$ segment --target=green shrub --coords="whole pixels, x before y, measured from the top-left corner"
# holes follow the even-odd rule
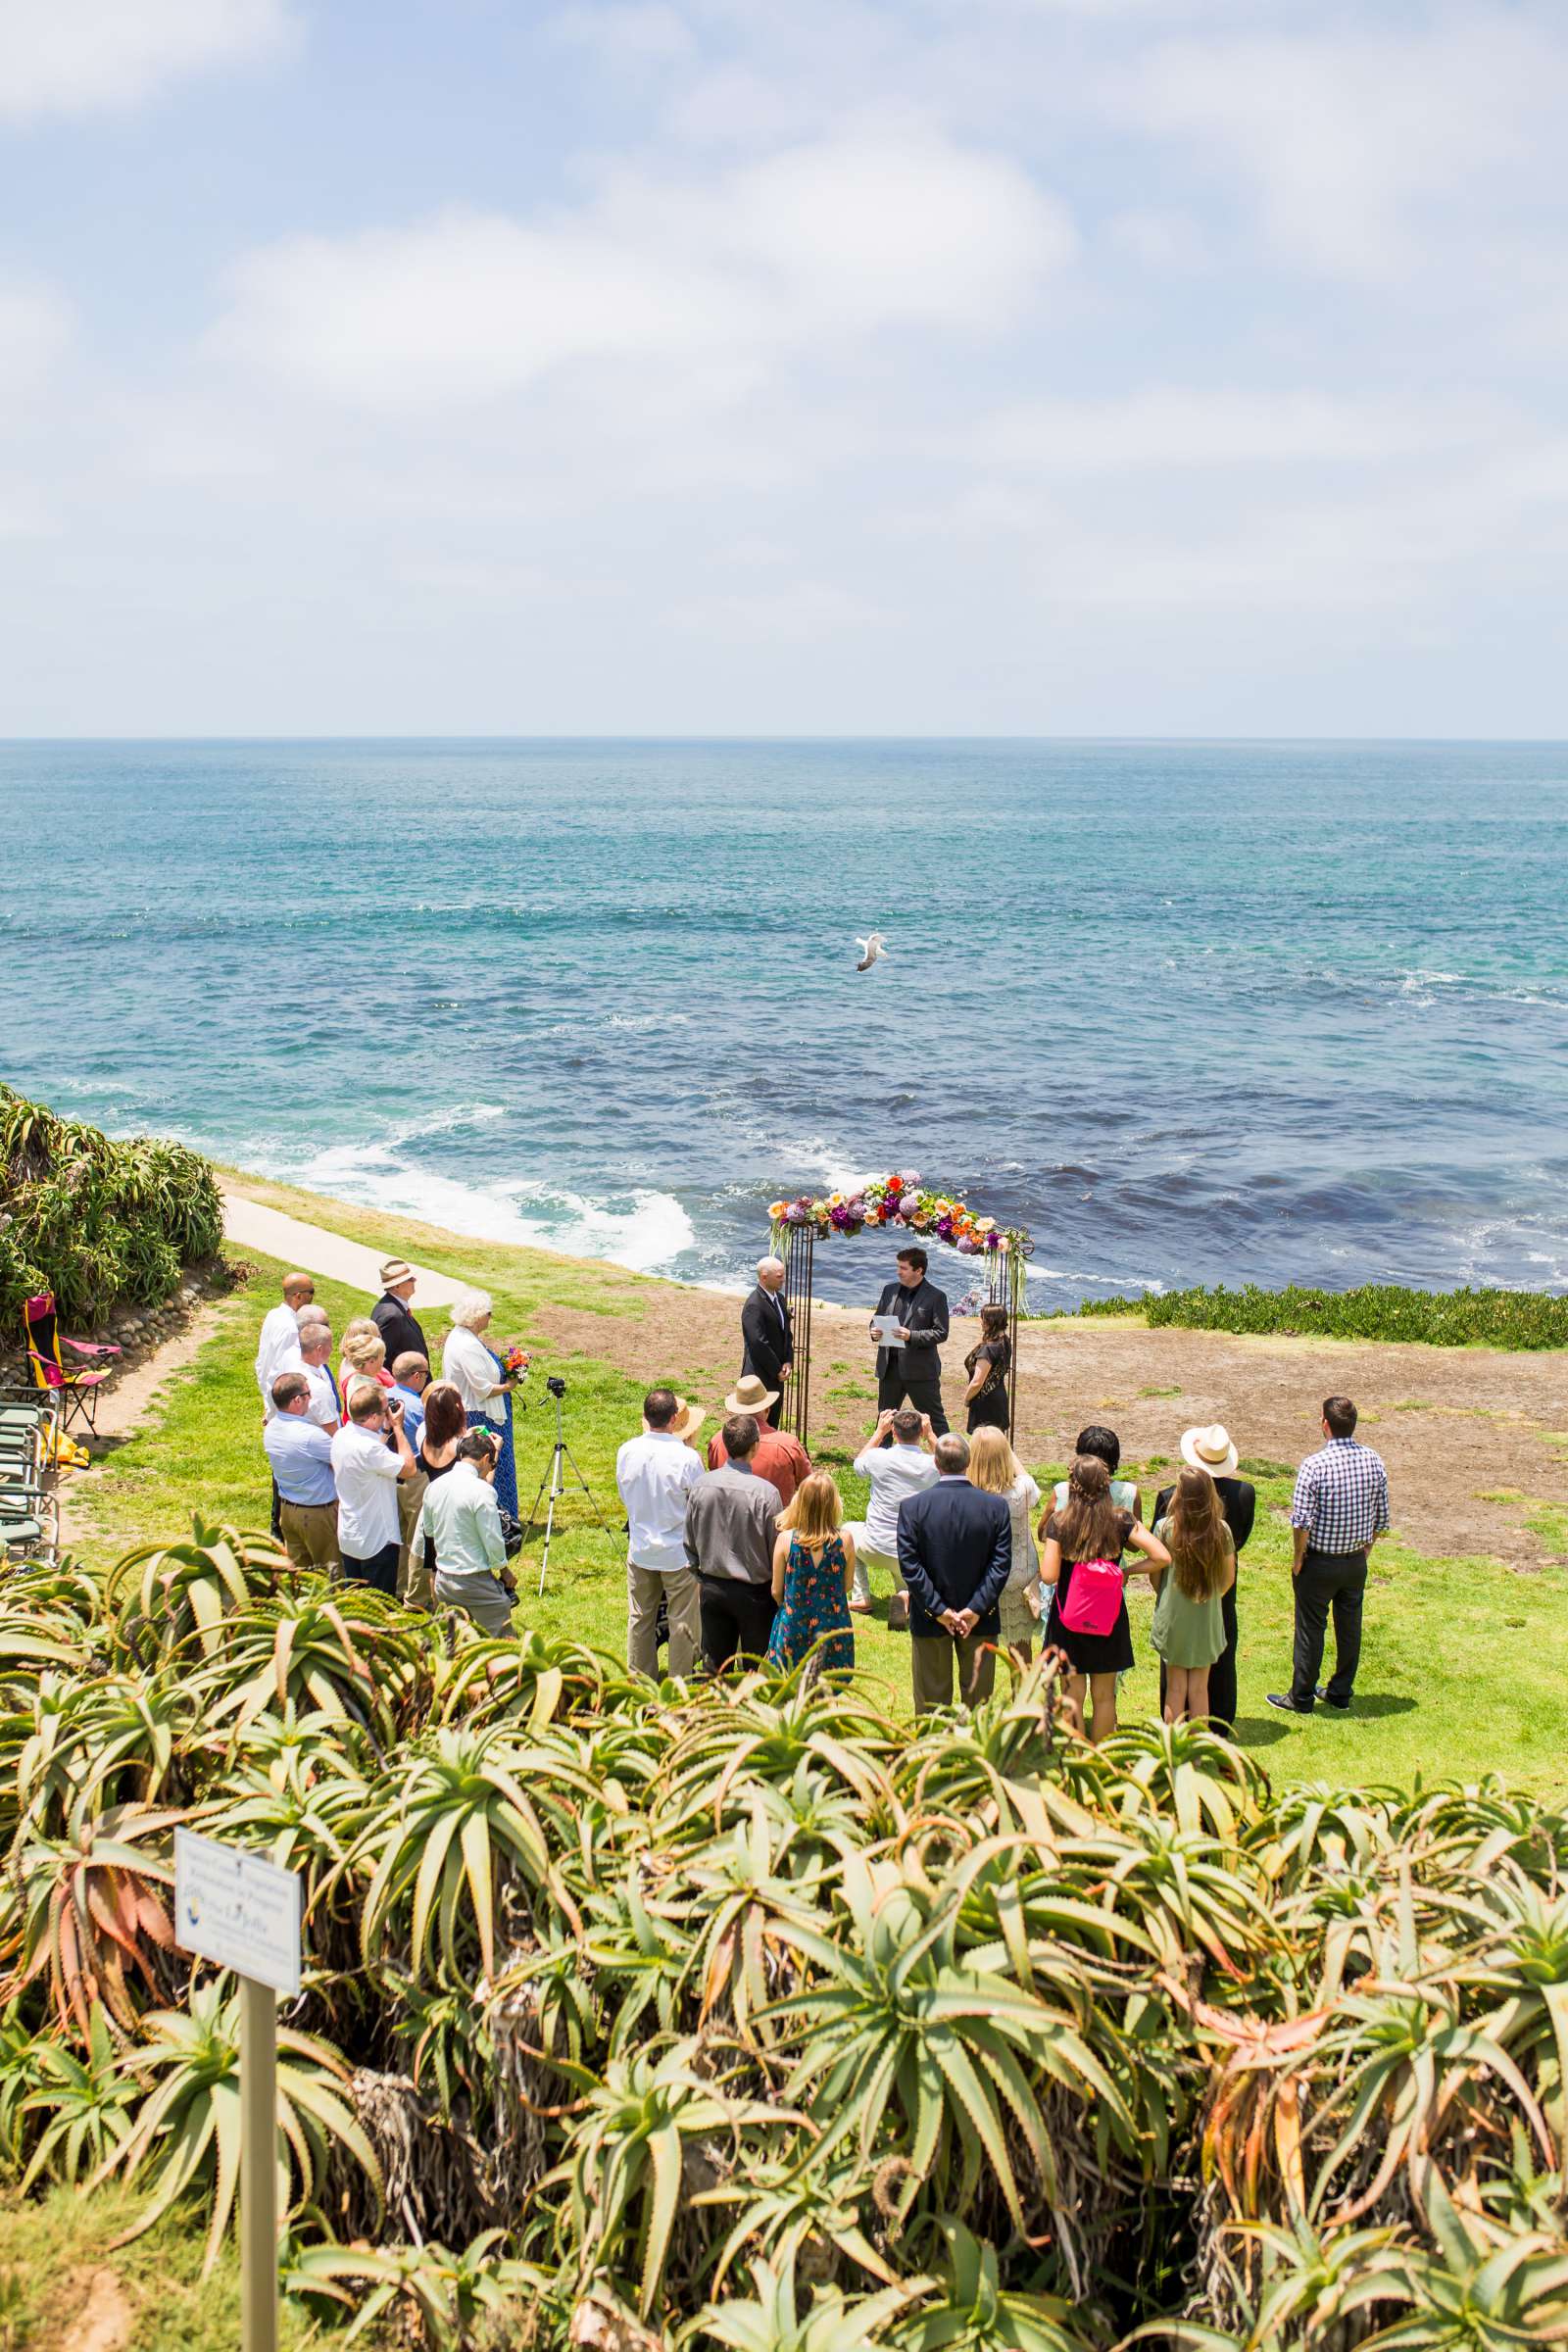
[[[121,1302],[156,1303],[177,1287],[183,1265],[215,1255],[222,1234],[221,1200],[211,1164],[179,1145],[155,1139],[114,1141],[95,1128],[61,1118],[0,1083],[0,1332],[14,1333],[26,1297],[50,1289],[66,1322],[96,1324]]]
[[[1143,1315],[1151,1327],[1169,1325],[1245,1334],[1276,1334],[1420,1343],[1451,1347],[1479,1345],[1524,1350],[1568,1348],[1568,1297],[1494,1289],[1462,1289],[1449,1293],[1419,1291],[1393,1285],[1363,1285],[1339,1293],[1292,1285],[1276,1292],[1250,1285],[1237,1289],[1199,1286],[1161,1295],[1084,1301],[1074,1312],[1083,1316]]]

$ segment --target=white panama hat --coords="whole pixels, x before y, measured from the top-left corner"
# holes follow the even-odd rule
[[[1180,1453],[1188,1465],[1217,1477],[1235,1475],[1239,1462],[1238,1451],[1225,1427],[1219,1424],[1187,1430],[1180,1440]]]

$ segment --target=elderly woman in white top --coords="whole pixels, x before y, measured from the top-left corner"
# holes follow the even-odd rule
[[[469,1428],[488,1428],[496,1435],[501,1448],[493,1490],[501,1509],[515,1517],[519,1514],[513,1429],[512,1382],[484,1338],[494,1314],[490,1295],[475,1291],[462,1295],[451,1309],[452,1327],[442,1348],[442,1378],[457,1388],[462,1398]]]

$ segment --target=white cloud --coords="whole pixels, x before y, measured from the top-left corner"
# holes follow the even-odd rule
[[[1125,105],[1137,122],[1197,141],[1205,163],[1238,172],[1255,192],[1266,232],[1279,247],[1326,273],[1379,278],[1408,267],[1433,205],[1453,207],[1461,220],[1482,189],[1494,198],[1496,176],[1544,165],[1568,95],[1568,55],[1518,12],[1475,8],[1446,12],[1423,33],[1376,29],[1169,41],[1147,50],[1126,82]]]
[[[74,322],[71,308],[57,290],[36,281],[0,281],[0,413],[15,414],[29,405],[45,387],[71,340]]]
[[[1438,405],[1327,395],[1312,390],[1277,391],[1153,385],[1123,396],[1099,400],[1058,400],[1021,404],[991,416],[970,436],[967,449],[982,463],[1007,470],[1067,476],[1208,468],[1228,471],[1259,466],[1387,464],[1483,441],[1500,431],[1496,411],[1454,400]]]
[[[409,229],[291,239],[252,255],[233,271],[231,305],[215,337],[217,349],[344,402],[392,413],[493,400],[576,362],[669,362],[756,364],[817,338],[863,335],[906,324],[983,333],[1010,325],[1074,248],[1066,213],[1015,164],[907,124],[851,131],[698,181],[622,172],[580,211],[523,220],[455,211]]]
[[[0,117],[20,120],[34,116],[88,113],[133,106],[167,81],[204,70],[242,63],[274,52],[291,40],[296,24],[286,0],[0,0]]]

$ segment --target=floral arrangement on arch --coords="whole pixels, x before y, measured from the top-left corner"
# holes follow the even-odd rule
[[[1031,1253],[1033,1245],[1024,1229],[1003,1229],[989,1216],[977,1216],[963,1200],[922,1188],[918,1171],[906,1170],[875,1179],[848,1194],[836,1192],[825,1197],[803,1196],[792,1201],[773,1201],[768,1209],[776,1247],[794,1229],[810,1226],[818,1236],[839,1235],[852,1239],[863,1230],[895,1227],[931,1235],[966,1255],[1009,1253],[1021,1259]]]

